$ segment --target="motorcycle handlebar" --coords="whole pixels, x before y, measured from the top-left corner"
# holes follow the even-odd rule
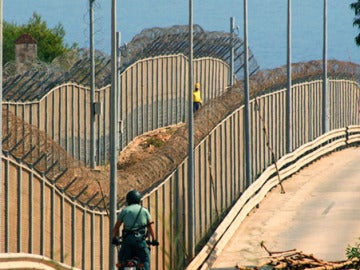
[[[116,246],[120,246],[122,243],[122,239],[121,239],[117,237],[116,237],[112,239],[112,244]],[[155,246],[159,246],[159,242],[156,240],[151,240],[153,241],[148,240],[145,242],[149,245]]]
[[[159,246],[159,242],[157,240],[153,240],[153,241],[148,240],[146,241],[148,245],[157,246]]]
[[[120,246],[122,244],[122,240],[120,238],[116,237],[115,236],[112,240],[112,244],[116,246]]]

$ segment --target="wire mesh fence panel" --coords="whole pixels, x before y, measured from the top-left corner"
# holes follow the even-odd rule
[[[83,192],[70,182],[62,183],[59,177],[65,173],[70,163],[75,162],[70,155],[43,132],[36,129],[31,125],[23,123],[8,111],[18,115],[26,115],[26,105],[4,104],[4,119],[9,120],[9,125],[4,125],[3,156],[2,165],[4,169],[5,189],[3,215],[5,241],[4,252],[30,251],[35,254],[40,254],[79,268],[102,267],[107,270],[107,259],[109,248],[109,231],[107,214],[102,210],[96,211],[80,199],[82,194],[89,191],[85,187]],[[227,211],[244,190],[245,180],[243,169],[246,165],[243,150],[243,106],[235,110],[218,124],[200,143],[195,150],[195,169],[196,173],[195,198],[197,209],[195,218],[196,230],[196,243],[200,245],[204,242],[214,224],[219,221],[219,216]],[[185,159],[170,175],[147,194],[144,202],[149,208],[156,223],[160,242],[166,249],[152,250],[152,263],[158,269],[170,269],[175,263],[183,265],[187,263],[188,238],[189,228],[186,214],[188,207],[188,189],[187,160]],[[271,146],[278,160],[284,155],[285,91],[281,89],[258,97],[258,108],[253,99],[251,104],[252,144],[257,146],[252,151],[253,175],[254,179],[271,164],[266,136],[272,142],[274,136],[281,136]],[[292,110],[294,114],[293,138],[296,145],[301,145],[321,135],[321,93],[322,85],[316,80],[293,85],[294,101]],[[335,127],[359,124],[357,101],[360,95],[358,84],[347,80],[330,80],[331,87],[330,118],[330,127]],[[53,120],[42,126],[60,127],[52,134],[54,138],[59,138],[59,134],[69,134],[72,129]],[[49,99],[44,98],[47,110],[72,111],[71,106],[60,107],[54,103],[56,95],[51,94]],[[84,115],[80,115],[78,122],[79,137],[86,137]],[[72,87],[67,87],[68,99],[71,94],[76,103],[79,92],[85,98],[84,89],[77,93]],[[172,107],[172,97],[164,96],[166,102],[164,107]],[[182,250],[172,248],[174,242],[178,243]],[[67,95],[57,94],[58,100],[63,100]],[[100,254],[102,262],[94,258],[95,254]],[[162,96],[161,92],[151,90],[148,91]],[[102,110],[108,110],[106,101]],[[24,221],[31,215],[32,221]],[[108,99],[104,89],[103,98]],[[156,99],[159,105],[164,100]],[[163,108],[157,108],[160,115]],[[81,112],[79,105],[75,111]],[[41,140],[40,146],[34,144]]]
[[[90,146],[91,136],[94,136],[98,147],[108,146],[106,140],[109,136],[103,127],[108,127],[109,105],[106,98],[96,100],[105,110],[97,119],[95,135],[90,134],[90,126],[91,110],[89,86],[91,80],[90,55],[87,49],[69,51],[48,64],[37,61],[28,66],[28,70],[22,74],[14,74],[13,63],[6,64],[4,75],[4,102],[20,108],[10,108],[19,117],[45,131],[51,138],[62,146],[72,155],[86,164],[90,162]],[[189,34],[187,26],[175,26],[166,28],[156,28],[146,29],[134,37],[132,41],[120,48],[122,60],[119,69],[122,78],[121,91],[123,96],[119,97],[118,105],[119,117],[117,125],[125,126],[126,134],[119,134],[120,151],[135,137],[147,131],[186,120],[188,92],[193,88],[188,86],[188,61],[186,56],[189,52],[188,43]],[[204,31],[199,25],[194,25],[194,69],[198,71],[195,79],[201,81],[204,101],[220,96],[225,90],[229,82],[230,49],[235,46],[235,62],[237,75],[240,79],[243,62],[243,42],[237,35],[233,36],[229,33]],[[97,50],[95,54],[96,89],[106,88],[110,92],[111,72],[111,58]],[[97,164],[107,164],[108,148],[95,150]],[[260,69],[250,51],[250,63],[251,75]],[[76,130],[80,136],[74,137]],[[131,72],[131,76],[123,74]],[[151,108],[151,113],[146,110]]]

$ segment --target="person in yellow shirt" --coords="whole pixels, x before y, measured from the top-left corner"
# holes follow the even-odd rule
[[[198,83],[195,83],[195,90],[193,92],[193,112],[196,112],[200,107],[202,103],[201,95],[200,90],[200,83],[196,82]]]

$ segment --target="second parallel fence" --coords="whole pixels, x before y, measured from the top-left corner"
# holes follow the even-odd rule
[[[188,60],[183,54],[157,57],[140,60],[130,66],[120,74],[121,81],[117,103],[118,109],[118,133],[119,143],[118,150],[120,151],[137,136],[152,130],[186,121],[187,116],[188,84]],[[75,158],[86,164],[90,164],[90,131],[91,121],[90,88],[72,83],[67,83],[56,87],[40,100],[33,102],[3,102],[3,107],[10,111],[25,122],[35,126],[46,133],[52,140],[60,145]],[[229,66],[221,60],[213,58],[194,59],[194,80],[200,82],[202,95],[205,102],[221,95],[228,89]],[[107,164],[109,160],[110,139],[109,135],[110,117],[110,85],[95,91],[96,112],[95,121],[95,139],[96,145],[95,156],[96,164],[101,165]],[[4,123],[8,122],[4,118]]]

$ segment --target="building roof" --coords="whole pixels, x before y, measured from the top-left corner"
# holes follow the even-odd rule
[[[26,33],[22,35],[15,41],[15,44],[37,44],[37,42],[30,34]]]

